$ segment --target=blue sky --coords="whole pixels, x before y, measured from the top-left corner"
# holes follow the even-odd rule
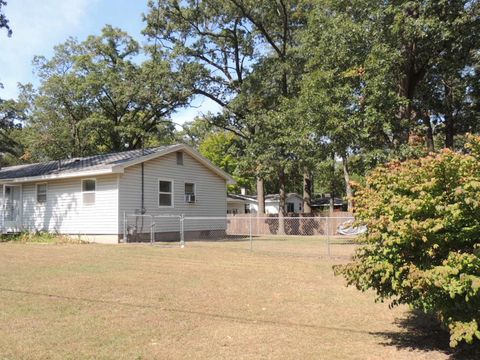
[[[110,24],[126,31],[141,43],[146,40],[140,35],[144,25],[141,14],[147,11],[147,0],[7,0],[7,5],[4,9],[13,31],[12,38],[7,38],[5,31],[0,32],[0,81],[5,86],[0,91],[0,98],[15,98],[17,94],[17,83],[37,82],[33,74],[31,62],[34,55],[50,56],[55,45],[64,42],[68,37],[72,36],[82,40],[91,34],[99,34],[104,24]],[[181,110],[173,116],[174,122],[179,123],[192,120],[197,115],[211,111],[216,111],[219,109],[212,101],[197,97],[190,108]]]

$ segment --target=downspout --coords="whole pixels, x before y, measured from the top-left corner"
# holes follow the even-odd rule
[[[144,162],[142,162],[141,165],[141,212],[142,216],[146,212],[144,204]]]
[[[141,213],[142,215],[146,213],[145,205],[144,192],[144,170],[145,172],[144,166],[144,162],[142,162],[141,165]],[[145,154],[145,151],[143,145],[143,140],[142,142],[142,158]]]
[[[141,207],[140,211],[141,215],[144,215],[146,212],[144,205],[144,162],[142,162],[141,165]],[[144,223],[144,218],[145,217],[141,216],[141,232],[143,235]],[[143,143],[142,141],[142,156],[144,156],[144,152]]]
[[[5,222],[5,200],[4,202],[5,196],[5,184],[2,185],[1,202],[1,208],[0,206],[2,221],[0,230],[0,234],[6,233]]]

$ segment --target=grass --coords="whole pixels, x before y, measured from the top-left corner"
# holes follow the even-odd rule
[[[254,244],[258,249],[253,252],[246,250],[248,243],[192,243],[185,248],[152,246],[142,244],[110,246],[102,245],[46,245],[12,242],[0,244],[0,359],[304,359],[446,359],[450,357],[443,346],[444,334],[427,325],[425,332],[431,343],[415,342],[423,337],[407,332],[412,316],[403,306],[390,310],[386,304],[375,303],[373,294],[345,287],[342,279],[333,277],[331,266],[342,260],[312,254],[315,245],[284,241],[277,251],[272,241]]]
[[[82,244],[86,242],[74,237],[64,235],[45,232],[20,232],[22,233],[6,234],[0,234],[0,243],[5,242],[35,243],[52,244]]]

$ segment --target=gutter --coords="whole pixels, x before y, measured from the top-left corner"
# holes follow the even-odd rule
[[[52,180],[74,178],[85,177],[89,176],[104,175],[118,173],[124,173],[123,168],[117,168],[112,166],[108,168],[99,170],[95,170],[79,172],[75,172],[59,174],[55,174],[39,176],[29,177],[16,178],[0,179],[0,184],[25,183],[32,182],[36,182],[48,180]]]

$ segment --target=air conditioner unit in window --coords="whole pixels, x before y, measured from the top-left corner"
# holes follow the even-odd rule
[[[195,195],[193,194],[187,194],[186,193],[185,198],[186,203],[195,203],[196,201]]]

